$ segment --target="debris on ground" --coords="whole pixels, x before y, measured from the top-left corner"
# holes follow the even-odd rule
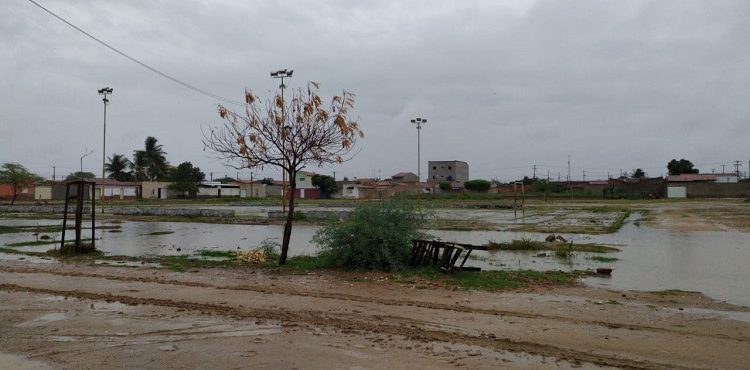
[[[266,253],[262,250],[253,250],[249,251],[240,251],[236,252],[236,259],[248,263],[262,263],[266,262],[267,258]]]

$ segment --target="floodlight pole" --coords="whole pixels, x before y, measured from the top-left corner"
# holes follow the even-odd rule
[[[284,83],[284,78],[292,78],[293,70],[284,69],[276,71],[270,73],[271,77],[274,78],[281,79],[280,90],[281,88],[282,108],[282,119],[285,123],[285,110],[284,89],[287,87]],[[286,191],[287,187],[286,178],[286,172],[282,167],[282,184],[283,188],[282,193],[282,211],[286,211]],[[282,137],[281,132],[278,137],[280,138]]]
[[[98,90],[99,95],[103,96],[104,113],[103,116],[103,138],[102,161],[102,187],[100,195],[101,209],[101,213],[104,213],[105,199],[106,177],[105,169],[106,163],[106,127],[107,107],[109,100],[107,95],[112,94],[113,90],[111,87],[106,87]]]
[[[420,118],[416,118],[411,120],[411,123],[415,124],[416,126],[418,136],[417,149],[418,178],[421,183],[421,166],[420,149],[421,151],[420,144],[420,132],[422,128],[422,125],[427,123],[427,119]]]

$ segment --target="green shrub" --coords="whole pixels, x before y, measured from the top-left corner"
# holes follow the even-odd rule
[[[451,183],[446,181],[443,181],[439,183],[439,186],[440,190],[447,192],[448,192],[452,190],[452,186]]]
[[[487,192],[490,188],[492,183],[486,180],[476,179],[478,180],[472,180],[464,182],[464,186],[467,190],[479,192]]]
[[[320,250],[320,254],[330,265],[378,270],[393,270],[404,266],[408,259],[411,247],[411,240],[422,236],[419,230],[423,223],[423,218],[416,212],[411,202],[399,199],[395,199],[377,203],[368,203],[358,206],[348,218],[342,221],[334,221],[316,232],[312,241],[317,244]]]

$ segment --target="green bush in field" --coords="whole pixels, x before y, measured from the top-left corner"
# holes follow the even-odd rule
[[[451,183],[446,181],[443,181],[439,183],[439,186],[440,190],[447,192],[448,192],[452,190],[452,186]]]
[[[475,179],[477,180],[472,180],[464,182],[464,185],[467,190],[479,192],[487,192],[490,188],[492,183],[486,180],[479,179]]]
[[[423,223],[423,218],[416,212],[412,203],[401,199],[384,201],[380,203],[368,203],[358,206],[348,218],[342,221],[335,221],[317,231],[313,238],[313,242],[317,244],[320,250],[320,255],[332,265],[343,267],[350,267],[377,270],[391,270],[403,267],[406,263],[410,254],[411,246],[411,239],[423,237],[419,230]]]

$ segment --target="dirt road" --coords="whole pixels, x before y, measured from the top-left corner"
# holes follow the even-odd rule
[[[385,281],[351,282],[339,274],[327,272],[280,276],[268,269],[201,270],[184,274],[158,269],[102,267],[61,263],[35,265],[19,262],[0,262],[0,360],[29,368],[97,369],[104,368],[175,369],[240,369],[247,368],[304,369],[363,368],[371,369],[458,368],[713,368],[742,369],[750,366],[750,325],[748,311],[713,301],[698,295],[664,297],[648,293],[616,292],[579,287],[558,288],[550,292],[512,292],[500,293],[415,289]]]

